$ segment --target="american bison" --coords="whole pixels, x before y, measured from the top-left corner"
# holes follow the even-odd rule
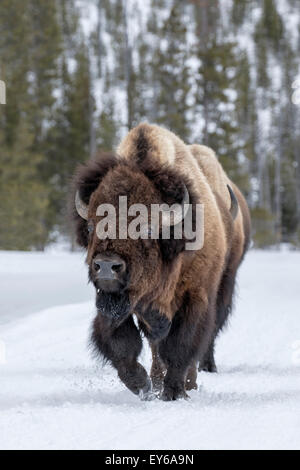
[[[250,218],[246,202],[239,190],[226,175],[211,149],[201,145],[186,145],[173,133],[158,126],[142,123],[128,133],[114,154],[102,154],[77,169],[74,179],[73,209],[78,243],[87,249],[87,259],[90,281],[95,285],[97,313],[93,326],[92,340],[95,350],[117,370],[119,377],[130,390],[145,399],[151,397],[154,389],[163,400],[172,400],[187,396],[186,391],[196,387],[197,369],[215,373],[214,346],[216,337],[225,324],[231,310],[236,273],[249,244],[250,230]],[[176,205],[173,211],[164,208],[159,219],[158,236],[151,237],[151,224],[148,225],[148,236],[124,237],[120,231],[114,236],[99,236],[98,226],[107,214],[98,209],[109,204],[116,208],[116,225],[120,224],[119,200],[126,195],[128,206],[138,203],[149,209],[158,204]],[[194,229],[196,225],[196,206],[204,207],[204,236],[203,247],[187,250],[187,239],[183,231],[181,237],[176,236],[176,229],[183,224],[189,212]],[[146,336],[151,346],[153,359],[150,377],[138,360],[142,347],[141,334]],[[169,237],[161,236],[164,226],[168,225]],[[128,223],[134,219],[129,216]]]

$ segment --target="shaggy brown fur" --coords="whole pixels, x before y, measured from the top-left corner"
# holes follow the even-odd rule
[[[154,125],[142,124],[132,130],[119,145],[117,155],[99,155],[98,159],[79,169],[75,178],[75,186],[84,202],[89,205],[89,222],[96,226],[101,217],[96,216],[96,208],[103,203],[110,203],[118,207],[118,197],[125,194],[128,198],[128,206],[134,203],[143,203],[149,210],[152,203],[181,203],[186,185],[194,208],[197,203],[203,204],[205,212],[205,236],[203,248],[194,252],[185,251],[185,240],[141,240],[121,239],[100,241],[95,232],[89,235],[86,221],[75,215],[78,242],[86,248],[91,280],[97,285],[92,266],[95,256],[103,253],[116,254],[127,262],[128,285],[126,291],[119,294],[109,295],[101,292],[96,305],[101,305],[94,323],[93,341],[98,351],[115,366],[121,379],[133,393],[145,393],[149,390],[150,384],[146,371],[137,361],[142,345],[140,334],[132,319],[132,314],[136,314],[140,329],[148,338],[152,345],[153,361],[151,379],[156,389],[162,389],[161,397],[166,401],[186,396],[185,390],[196,388],[196,363],[201,370],[216,371],[213,354],[215,337],[224,325],[232,307],[232,299],[237,269],[248,247],[250,232],[250,218],[246,202],[238,189],[227,177],[212,150],[200,145],[187,146],[173,133]],[[239,203],[239,208],[235,221],[230,213],[231,199],[227,186],[231,187]],[[118,314],[118,322],[108,316],[111,305]]]

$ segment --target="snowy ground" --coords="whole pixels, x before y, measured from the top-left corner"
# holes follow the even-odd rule
[[[92,286],[88,284],[86,270],[84,263],[85,257],[83,253],[72,254],[55,252],[47,254],[35,252],[31,253],[21,252],[6,252],[0,251],[0,326],[5,322],[53,306],[81,302],[91,299],[93,294]]]
[[[93,293],[86,285],[86,274],[81,254],[62,254],[14,253],[0,252],[0,326],[0,449],[7,449],[195,449],[277,449],[300,448],[300,253],[250,252],[240,272],[236,309],[229,328],[218,341],[217,360],[219,375],[201,373],[198,378],[199,390],[190,392],[191,400],[168,403],[157,401],[144,403],[124,388],[109,365],[103,368],[93,362],[87,348],[89,326],[94,314]],[[141,360],[149,368],[149,352],[146,347]],[[7,358],[4,362],[4,345]]]

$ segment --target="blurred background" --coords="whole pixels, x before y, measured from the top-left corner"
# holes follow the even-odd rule
[[[229,175],[240,187],[246,196],[252,213],[254,244],[263,248],[286,245],[292,250],[300,247],[300,0],[7,0],[0,0],[0,79],[6,83],[6,105],[0,105],[0,250],[43,250],[50,244],[64,242],[72,250],[75,242],[70,238],[65,206],[71,177],[77,164],[93,156],[98,149],[112,150],[131,127],[145,120],[168,127],[188,143],[200,143],[212,146]]]

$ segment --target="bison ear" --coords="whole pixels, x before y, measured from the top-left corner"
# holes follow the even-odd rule
[[[88,243],[88,236],[87,221],[80,216],[77,211],[75,205],[75,195],[77,193],[82,201],[87,205],[89,204],[90,198],[93,192],[96,190],[104,176],[117,164],[117,158],[114,154],[106,153],[101,153],[94,159],[89,161],[85,164],[78,167],[73,178],[73,191],[71,191],[71,198],[69,204],[71,208],[71,212],[74,223],[77,243],[81,246],[87,247]]]

